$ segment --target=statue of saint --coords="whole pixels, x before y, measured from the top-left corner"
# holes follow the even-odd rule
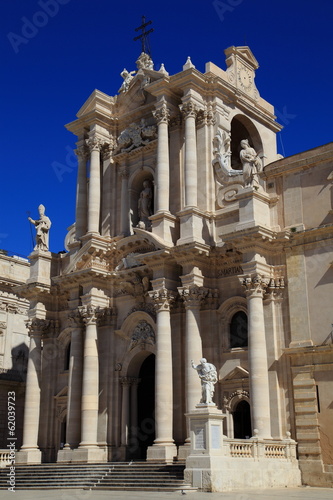
[[[145,180],[143,183],[143,189],[140,194],[138,204],[138,211],[139,221],[144,223],[145,227],[146,228],[150,227],[151,223],[149,218],[152,214],[152,198],[153,194],[150,180]]]
[[[38,206],[39,216],[39,220],[34,220],[30,217],[27,218],[31,223],[35,225],[36,229],[36,245],[34,250],[38,250],[49,251],[49,231],[51,226],[51,222],[49,218],[45,214],[45,208],[42,204]]]
[[[133,71],[129,72],[124,68],[120,75],[124,80],[118,92],[125,92],[128,90],[130,82],[132,81],[134,77],[133,76],[136,72],[137,71]]]
[[[212,364],[207,362],[206,358],[202,358],[199,365],[195,365],[193,360],[191,360],[192,367],[198,372],[199,377],[201,381],[202,393],[202,397],[199,403],[205,404],[209,404],[213,403],[212,399],[214,394],[214,386],[218,380],[217,375],[216,367]]]
[[[243,176],[245,187],[253,187],[255,183],[259,185],[258,177],[258,173],[262,172],[262,161],[253,148],[251,148],[247,139],[241,141],[240,146],[241,144],[240,158],[243,168]]]

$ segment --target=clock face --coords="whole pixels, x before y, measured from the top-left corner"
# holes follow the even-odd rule
[[[252,76],[248,69],[246,68],[241,68],[238,75],[238,79],[241,87],[242,87],[243,90],[247,91],[251,88],[252,82]]]

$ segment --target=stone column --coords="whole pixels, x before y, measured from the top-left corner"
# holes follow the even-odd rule
[[[87,171],[86,167],[87,159],[87,151],[85,147],[80,147],[75,151],[78,158],[77,188],[76,189],[76,211],[75,234],[76,240],[79,240],[81,236],[85,235],[87,231]]]
[[[128,180],[129,174],[128,169],[124,168],[119,171],[121,178],[121,218],[120,216],[121,222],[121,232],[124,236],[129,234],[129,201],[128,184]]]
[[[81,394],[82,390],[83,344],[83,328],[82,317],[77,309],[69,314],[69,324],[72,328],[71,333],[70,360],[68,390],[67,419],[66,443],[64,449],[70,449],[77,448],[80,442],[81,436]]]
[[[156,437],[153,446],[149,447],[147,451],[147,461],[159,461],[171,463],[177,454],[177,449],[174,443],[173,436],[173,381],[172,358],[172,345],[170,315],[170,309],[171,303],[174,298],[173,294],[165,288],[149,292],[150,297],[153,299],[157,313],[156,357],[155,380],[155,432]]]
[[[41,452],[38,447],[38,440],[40,413],[40,399],[41,393],[40,389],[41,365],[41,341],[42,335],[49,327],[50,322],[47,320],[35,318],[28,324],[30,340],[28,365],[27,372],[24,416],[23,433],[23,444],[20,451],[17,455],[17,463],[41,463]]]
[[[127,377],[122,377],[120,380],[122,387],[122,405],[121,428],[121,446],[126,447],[128,443],[129,431],[129,426],[130,406],[130,402],[129,398],[130,392],[131,379]]]
[[[185,207],[197,207],[197,152],[196,129],[196,118],[198,110],[192,100],[190,100],[181,105],[181,110],[185,118]]]
[[[195,409],[196,404],[200,403],[201,397],[201,385],[196,372],[192,367],[191,360],[192,360],[197,364],[202,357],[202,344],[200,330],[200,305],[204,295],[204,291],[202,287],[194,286],[190,287],[177,288],[184,301],[186,312],[185,348],[185,383],[186,405],[186,411],[187,413]]]
[[[252,433],[256,428],[258,431],[258,437],[271,439],[270,405],[267,354],[263,302],[263,295],[269,281],[264,279],[260,276],[256,275],[253,277],[240,278],[245,291],[247,299],[248,313],[248,337],[249,341],[248,350],[250,385],[251,417],[252,419]]]
[[[83,317],[83,321],[86,326],[83,354],[82,398],[81,401],[81,441],[78,449],[74,450],[74,461],[80,461],[91,462],[100,460],[105,462],[106,458],[105,450],[98,448],[97,441],[98,419],[99,387],[99,365],[97,339],[97,311],[93,305],[79,307],[79,310]]]
[[[162,99],[161,103],[157,109],[153,114],[157,121],[158,129],[157,161],[157,168],[156,172],[157,176],[155,180],[156,190],[156,198],[155,203],[156,207],[155,212],[169,212],[169,150],[168,124],[170,113],[167,107],[165,99]]]
[[[131,420],[130,451],[135,455],[138,450],[138,437],[137,439],[138,433],[138,384],[140,383],[140,379],[133,378],[131,388]]]
[[[101,140],[95,136],[89,138],[86,142],[90,150],[90,173],[89,184],[88,207],[88,233],[99,233],[100,213],[100,160]]]
[[[113,138],[111,137],[110,143],[105,143],[101,151],[102,163],[102,173],[103,177],[102,182],[102,193],[101,226],[101,234],[104,236],[111,236],[111,225],[112,205],[113,185],[112,187],[111,173],[113,162],[112,156],[113,144]]]

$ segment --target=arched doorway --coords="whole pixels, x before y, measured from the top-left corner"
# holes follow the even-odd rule
[[[137,437],[139,452],[137,458],[146,459],[147,448],[153,444],[155,437],[155,354],[150,354],[142,363],[139,373],[140,382],[138,386],[138,413],[137,411],[138,419]]]
[[[248,402],[242,399],[237,405],[233,414],[234,432],[234,439],[249,439],[252,435],[251,423],[250,406]]]

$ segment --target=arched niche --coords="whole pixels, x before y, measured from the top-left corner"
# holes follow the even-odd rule
[[[231,349],[230,340],[231,324],[233,319],[235,315],[241,312],[247,316],[247,302],[245,298],[240,296],[236,296],[228,299],[223,303],[221,305],[218,310],[218,314],[220,318],[221,334],[221,342],[223,351]]]
[[[129,180],[129,193],[130,203],[131,225],[133,227],[137,227],[140,219],[139,214],[139,202],[141,195],[145,188],[144,183],[148,183],[150,189],[152,197],[150,201],[151,205],[151,215],[154,214],[154,174],[153,170],[149,167],[144,167],[141,169],[135,171]],[[151,223],[148,221],[146,221],[146,225]]]
[[[260,157],[263,153],[263,146],[261,138],[259,133],[256,127],[252,121],[246,116],[241,114],[236,114],[233,118],[231,122],[231,168],[237,170],[242,170],[242,165],[239,154],[241,149],[240,144],[243,139],[248,139],[250,146],[253,147]]]

